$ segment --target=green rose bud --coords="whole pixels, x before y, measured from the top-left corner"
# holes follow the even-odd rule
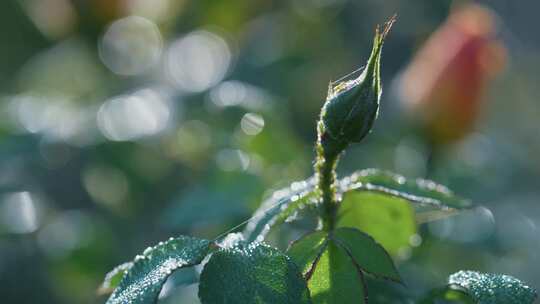
[[[325,150],[329,149],[339,153],[351,142],[360,142],[369,132],[378,113],[379,103],[382,91],[380,79],[380,59],[383,42],[396,18],[392,18],[386,24],[381,34],[378,27],[375,34],[373,48],[370,56],[364,69],[358,78],[348,81],[339,82],[337,85],[330,84],[329,90],[326,102],[323,107],[321,113],[321,119],[319,125],[319,137]]]

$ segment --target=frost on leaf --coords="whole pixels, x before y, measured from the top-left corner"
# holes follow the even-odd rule
[[[530,304],[536,299],[537,295],[534,289],[533,289],[514,277],[506,275],[491,274],[487,274],[471,271],[461,271],[454,274],[449,277],[449,284],[458,286],[462,288],[479,304]]]
[[[296,265],[285,255],[276,249],[260,243],[250,243],[240,242],[235,247],[222,248],[213,254],[201,273],[199,291],[199,296],[203,304],[234,303],[262,303],[285,304],[304,304],[311,303],[306,283]]]
[[[182,236],[178,238],[172,238],[165,242],[160,242],[157,246],[147,248],[142,255],[138,255],[135,259],[132,265],[122,279],[116,289],[108,300],[106,304],[133,303],[145,304],[148,303],[155,303],[164,283],[174,270],[182,267],[191,266],[201,263],[208,253],[210,248],[210,241]]]

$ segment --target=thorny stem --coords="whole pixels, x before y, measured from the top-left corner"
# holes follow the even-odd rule
[[[325,132],[321,122],[319,122],[318,131],[318,137],[316,145],[316,161],[314,167],[317,180],[317,186],[321,196],[321,217],[324,231],[331,231],[335,228],[338,203],[338,199],[336,193],[336,174],[335,170],[341,153],[347,145],[346,143],[337,142],[334,140]]]

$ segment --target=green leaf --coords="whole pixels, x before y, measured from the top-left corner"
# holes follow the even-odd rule
[[[308,234],[296,241],[292,243],[290,247],[287,252],[287,254],[301,270],[302,274],[306,275],[312,268],[316,260],[320,255],[325,248],[327,244],[326,243],[327,233],[323,231],[317,231]]]
[[[443,209],[462,209],[472,207],[469,201],[457,196],[445,186],[437,184],[433,181],[421,179],[409,180],[400,175],[389,172],[376,169],[366,169],[357,172],[350,176],[343,179],[340,184],[340,192],[344,193],[355,190],[358,191],[365,191],[376,192],[387,195],[401,198],[422,205],[431,206]]]
[[[310,303],[309,293],[306,284],[297,266],[285,255],[275,249],[263,244],[255,243],[247,244],[243,242],[229,248],[223,248],[213,254],[204,268],[200,279],[199,296],[203,304],[226,303],[240,303],[244,304],[259,303],[279,304],[283,303],[294,304]]]
[[[345,249],[337,245],[334,241],[330,240],[324,250],[322,254],[317,260],[308,278],[308,285],[311,295],[312,300],[314,304],[330,304],[334,303],[347,304],[352,304],[367,303],[367,292],[362,272],[354,266],[353,262],[347,253]]]
[[[441,302],[438,300],[443,300],[447,303],[475,304],[475,301],[468,295],[464,289],[459,286],[455,285],[449,285],[442,288],[436,289],[431,291],[426,297],[419,302],[419,304],[437,304]]]
[[[132,266],[134,262],[127,262],[117,266],[112,270],[106,274],[105,278],[98,290],[98,294],[108,294],[112,292],[119,284],[126,273]]]
[[[410,239],[416,232],[416,225],[413,207],[406,201],[399,198],[386,196],[378,193],[364,192],[352,192],[345,195],[338,211],[338,227],[354,227],[370,235],[386,249],[392,256],[396,256],[402,248],[408,248]]]
[[[174,239],[172,238],[165,242],[160,242],[157,246],[147,248],[142,255],[137,256],[134,261],[132,266],[124,276],[119,285],[108,300],[106,304],[129,303],[138,303],[142,304],[149,303],[155,303],[160,292],[163,284],[173,271],[182,267],[192,266],[200,263],[206,256],[210,249],[210,241],[183,236]]]
[[[400,281],[400,278],[390,258],[383,248],[367,235],[353,228],[337,228],[330,237],[325,231],[312,232],[292,243],[287,253],[300,268],[308,281],[308,286],[311,292],[313,303],[367,303],[367,292],[364,281],[364,271],[383,278]]]
[[[461,271],[454,274],[449,277],[449,284],[459,286],[465,290],[473,299],[476,303],[483,304],[531,304],[537,297],[536,291],[519,280],[513,277],[506,275],[490,274],[486,274],[473,271]]]
[[[377,277],[392,280],[397,282],[401,282],[400,276],[392,260],[384,248],[379,244],[370,236],[354,228],[339,228],[334,231],[333,237],[344,247],[351,256],[356,264],[365,272],[369,273]]]
[[[270,198],[263,202],[261,206],[256,212],[244,231],[244,236],[247,242],[251,242],[255,241],[262,242],[272,227],[283,222],[296,211],[300,209],[311,201],[314,194],[315,184],[315,179],[311,178],[304,181],[292,183],[290,187],[276,191],[272,194]]]

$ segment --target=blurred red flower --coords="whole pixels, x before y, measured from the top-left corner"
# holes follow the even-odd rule
[[[494,75],[498,73],[504,65],[506,54],[505,48],[494,36],[496,31],[494,14],[484,7],[477,5],[467,5],[454,10],[446,21],[427,41],[404,72],[400,80],[400,94],[407,108],[419,123],[429,140],[433,144],[449,143],[460,139],[470,132],[478,115],[480,103],[485,88]]]

